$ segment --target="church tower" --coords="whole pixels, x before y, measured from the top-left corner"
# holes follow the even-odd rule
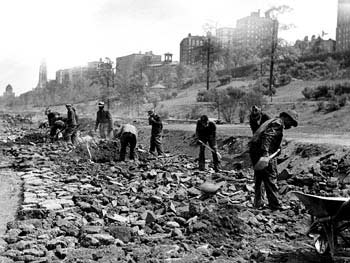
[[[39,81],[37,87],[38,88],[45,88],[47,83],[47,70],[46,61],[44,60],[42,60],[39,70]]]

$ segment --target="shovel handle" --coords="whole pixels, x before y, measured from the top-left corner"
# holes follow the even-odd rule
[[[214,150],[209,146],[202,141],[200,140],[198,140],[199,144],[200,142],[201,144],[212,152],[217,154],[218,158],[221,159],[222,157],[220,153],[219,152]]]
[[[281,150],[282,149],[278,149],[275,153],[271,154],[268,158],[271,160],[272,159],[276,156],[277,156],[277,155]]]

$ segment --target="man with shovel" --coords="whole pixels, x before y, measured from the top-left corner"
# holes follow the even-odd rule
[[[197,122],[196,131],[196,135],[200,144],[199,159],[199,170],[205,170],[205,148],[209,148],[211,150],[213,159],[214,169],[217,173],[219,170],[219,164],[220,162],[218,156],[216,144],[216,126],[214,122],[210,121],[206,115],[202,115],[198,121]]]
[[[269,204],[269,208],[273,210],[281,209],[277,195],[276,176],[277,178],[277,161],[274,157],[280,152],[280,147],[283,136],[283,130],[291,128],[292,126],[297,127],[298,123],[297,120],[298,114],[294,111],[281,112],[278,118],[274,118],[264,122],[254,134],[249,143],[250,156],[254,169],[255,191],[255,197],[254,204],[256,208],[262,208],[263,204],[261,190],[261,184],[264,183],[266,194]]]

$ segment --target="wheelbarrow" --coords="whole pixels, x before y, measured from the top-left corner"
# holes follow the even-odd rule
[[[316,251],[320,254],[325,254],[330,252],[332,258],[334,257],[335,249],[338,244],[339,237],[343,240],[346,247],[350,247],[350,239],[345,235],[345,231],[350,228],[350,198],[338,197],[325,197],[307,194],[300,192],[293,191],[292,193],[298,197],[310,214],[312,218],[312,223],[306,234],[314,237],[314,244]]]

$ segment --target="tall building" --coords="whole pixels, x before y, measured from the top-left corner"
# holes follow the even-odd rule
[[[228,46],[232,45],[232,44],[236,30],[235,28],[229,27],[224,27],[216,29],[216,37],[219,43],[224,46],[228,47]]]
[[[142,63],[145,64],[144,66],[151,64],[157,63],[161,63],[161,55],[156,55],[151,51],[150,51],[143,54],[141,52],[121,57],[117,57],[116,61],[117,65],[117,70],[123,74],[127,75],[129,76],[133,74],[137,68],[138,65],[141,65],[138,63]]]
[[[202,60],[202,55],[203,53],[201,48],[202,48],[204,44],[205,38],[204,36],[193,36],[190,34],[188,34],[188,37],[184,38],[180,43],[180,63],[187,65],[191,65],[195,64],[200,63],[204,60]]]
[[[350,50],[350,0],[338,0],[338,14],[337,19],[336,40],[336,50],[339,51],[343,51]]]
[[[15,92],[14,94],[13,89],[11,85],[9,83],[6,87],[5,92],[3,94],[4,99],[14,98],[15,96]]]
[[[39,70],[39,79],[38,83],[37,88],[42,88],[46,87],[47,81],[47,68],[45,60],[42,60]]]
[[[265,14],[265,18],[260,16],[260,10],[257,12],[252,12],[251,15],[240,19],[237,22],[235,33],[233,35],[233,40],[234,44],[243,47],[250,47],[254,48],[263,46],[267,46],[271,44],[272,39],[277,40],[278,25],[277,21],[270,18],[268,13]]]
[[[70,83],[74,83],[75,81],[88,78],[93,75],[95,75],[99,68],[100,63],[102,63],[102,58],[100,61],[96,61],[88,62],[87,66],[79,66],[71,68],[65,69],[61,69],[56,71],[56,81],[61,84],[65,86],[69,85]]]

